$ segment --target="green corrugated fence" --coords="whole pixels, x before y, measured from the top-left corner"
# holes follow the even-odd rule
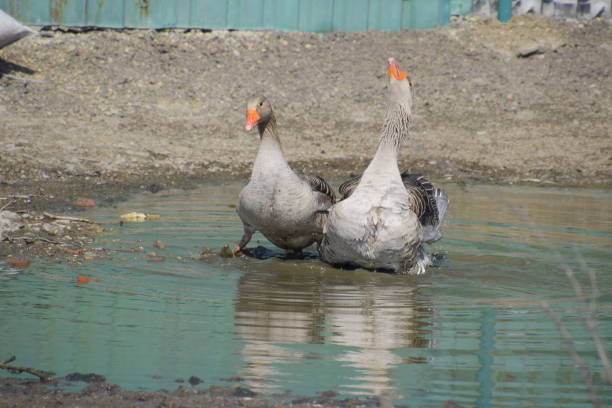
[[[273,29],[295,31],[328,32],[337,30],[348,31],[376,30],[395,31],[404,28],[423,28],[447,25],[450,19],[451,4],[461,0],[0,0],[0,8],[24,24],[41,25],[92,26],[118,28],[191,28],[214,29]]]

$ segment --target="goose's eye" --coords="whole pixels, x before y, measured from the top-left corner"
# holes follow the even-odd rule
[[[259,104],[260,107],[263,106],[263,101],[260,101]]]

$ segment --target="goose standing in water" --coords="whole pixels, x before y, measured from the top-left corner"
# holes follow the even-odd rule
[[[278,135],[276,121],[270,102],[264,96],[254,96],[248,100],[246,126],[247,131],[257,128],[260,140],[260,147],[254,163],[250,180],[240,193],[237,211],[243,223],[244,233],[233,253],[239,253],[250,240],[255,232],[259,231],[276,246],[299,254],[301,250],[315,242],[315,237],[320,236],[328,208],[336,201],[333,191],[325,180],[320,177],[300,174],[293,171],[284,157]]]
[[[339,189],[344,198],[332,207],[323,231],[323,238],[319,248],[322,259],[333,265],[350,265],[376,270],[385,270],[403,274],[422,274],[431,260],[422,244],[441,239],[440,226],[448,204],[448,199],[445,193],[435,188],[420,175],[406,173],[400,174],[397,162],[399,150],[408,137],[412,105],[412,86],[406,72],[402,71],[394,59],[390,58],[388,62],[389,81],[388,86],[389,105],[377,151],[362,176],[345,182]]]

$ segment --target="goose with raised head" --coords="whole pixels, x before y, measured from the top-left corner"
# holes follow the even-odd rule
[[[318,176],[297,173],[289,165],[284,156],[279,138],[275,116],[270,102],[263,96],[254,96],[247,101],[246,131],[257,128],[260,141],[260,146],[254,163],[250,180],[240,193],[237,210],[244,227],[244,233],[233,253],[238,253],[245,247],[257,230],[276,246],[289,251],[298,253],[315,242],[316,238],[321,236],[322,228],[327,216],[327,210],[335,201],[334,192],[324,179]]]
[[[444,192],[434,187],[420,175],[400,172],[397,161],[400,147],[408,138],[412,112],[412,85],[406,72],[401,70],[394,58],[388,58],[388,91],[389,105],[376,153],[362,176],[347,181],[340,188],[341,200],[331,208],[323,232],[323,238],[319,248],[322,260],[334,265],[360,266],[369,269],[390,271],[403,274],[422,274],[431,262],[423,244],[437,240],[441,237],[440,228],[448,203],[448,198]]]

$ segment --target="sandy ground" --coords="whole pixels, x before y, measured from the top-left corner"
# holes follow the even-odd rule
[[[244,131],[245,99],[255,93],[265,93],[275,106],[286,156],[296,168],[310,170],[328,178],[341,178],[361,171],[374,153],[385,110],[386,59],[393,55],[410,73],[415,86],[415,119],[411,140],[401,153],[402,169],[423,172],[433,179],[458,182],[529,183],[610,187],[612,178],[612,27],[610,20],[578,21],[522,16],[503,24],[493,19],[463,18],[444,28],[386,33],[373,32],[320,34],[301,33],[110,30],[87,31],[52,28],[0,50],[0,210],[12,211],[4,220],[17,229],[0,234],[0,255],[15,268],[26,268],[29,257],[47,255],[80,262],[93,257],[90,246],[97,229],[95,224],[56,219],[42,213],[79,208],[73,201],[79,197],[94,199],[97,205],[106,205],[140,188],[155,191],[171,186],[187,187],[203,181],[247,177],[258,147],[257,138]],[[99,393],[111,395],[106,405],[123,406],[107,391],[97,389],[91,394],[59,397],[64,406],[91,405]],[[26,395],[54,398],[43,392],[33,394],[14,384],[0,389],[0,402],[10,392],[15,403],[32,406]],[[232,400],[214,406],[242,405]]]

